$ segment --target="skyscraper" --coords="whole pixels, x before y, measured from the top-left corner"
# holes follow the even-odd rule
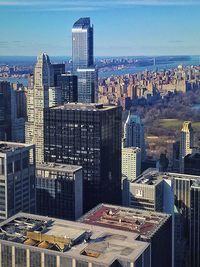
[[[93,39],[93,26],[90,25],[90,18],[81,18],[74,23],[72,30],[72,55],[73,71],[78,77],[78,102],[89,103],[93,103],[98,102],[97,85],[97,71],[94,66],[94,51],[93,46],[94,48]]]
[[[196,180],[192,185],[190,191],[191,191],[190,210],[191,210],[190,215],[190,267],[196,267],[200,266],[200,226],[199,228],[200,220],[200,180]]]
[[[78,100],[78,85],[77,76],[72,74],[62,74],[57,77],[57,84],[61,89],[61,93],[62,103],[67,102],[77,102]]]
[[[121,123],[122,111],[121,107],[109,106],[104,106],[101,104],[66,103],[65,105],[50,108],[45,110],[45,161],[77,165],[83,167],[83,173],[84,183],[83,188],[84,210],[88,210],[99,203],[121,203]]]
[[[53,69],[51,65],[50,60],[47,54],[43,53],[39,55],[37,62],[35,66],[34,77],[34,88],[29,88],[27,96],[27,114],[28,120],[26,124],[26,143],[31,144],[36,144],[36,162],[43,162],[44,160],[44,118],[43,111],[44,113],[44,108],[49,107],[49,88],[54,86],[54,80]]]
[[[0,201],[0,220],[4,220],[20,211],[29,212],[35,213],[36,199],[36,188],[35,186],[36,182],[35,173],[35,145],[28,145],[17,143],[4,142],[0,142]],[[30,160],[30,155],[32,155],[32,160]]]
[[[90,67],[94,65],[94,61],[93,42],[93,26],[90,25],[90,18],[80,18],[79,20],[74,23],[72,30],[72,55],[73,71],[76,72],[79,68],[81,69]]]
[[[11,141],[12,140],[11,125],[11,114],[12,110],[11,97],[11,87],[9,82],[4,81],[0,81],[0,139],[3,140]]]
[[[142,160],[145,160],[145,154],[146,156],[145,149],[144,128],[143,124],[139,116],[129,113],[129,114],[124,126],[124,146],[127,147],[138,147],[142,150],[141,151]]]
[[[98,96],[97,87],[98,80],[97,76],[97,72],[95,68],[88,68],[86,69],[77,69],[78,81],[78,102],[83,103],[94,103],[98,102]]]
[[[36,173],[36,177],[37,185],[36,183],[37,209],[37,214],[52,217],[63,219],[74,220],[78,219],[82,215],[83,205],[83,186],[82,167],[78,166],[61,164],[55,163],[43,163],[41,164],[37,164]]]
[[[192,125],[190,121],[186,121],[183,123],[183,127],[181,131],[180,146],[180,172],[183,173],[184,171],[184,157],[192,153],[193,141],[193,132]]]

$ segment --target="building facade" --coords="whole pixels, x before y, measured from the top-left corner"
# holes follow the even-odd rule
[[[196,180],[192,185],[190,191],[191,191],[190,210],[190,267],[195,267],[200,266],[200,229],[199,225],[200,221],[200,180]]]
[[[143,161],[144,161],[146,156],[145,147],[144,131],[144,127],[142,122],[139,116],[129,113],[129,114],[124,126],[124,146],[127,147],[137,147],[141,149],[142,162]]]
[[[70,74],[62,74],[57,77],[57,84],[61,89],[61,93],[62,103],[67,102],[77,102],[78,100],[78,80],[76,75]]]
[[[0,220],[4,220],[8,218],[21,211],[34,213],[36,204],[36,193],[35,164],[35,146],[16,143],[0,142]],[[32,158],[32,160],[29,159]]]
[[[194,146],[193,141],[193,131],[191,122],[187,121],[186,120],[183,124],[183,127],[181,131],[180,146],[180,173],[184,173],[184,157],[188,155],[189,154],[191,154],[193,146]]]
[[[129,180],[133,180],[137,178],[141,173],[141,149],[139,148],[135,148],[131,147],[129,148],[122,148],[122,175],[128,178]]]
[[[84,189],[84,210],[88,210],[97,204],[102,202],[111,203],[121,203],[121,197],[121,121],[122,111],[121,107],[105,106],[98,104],[65,103],[65,105],[52,108],[45,110],[45,161],[76,165],[83,167]]]
[[[72,55],[73,71],[75,72],[80,68],[87,68],[94,65],[94,61],[93,36],[93,26],[90,25],[90,18],[80,18],[79,20],[74,23],[72,30]]]
[[[97,72],[95,68],[87,68],[83,69],[77,69],[78,83],[78,102],[83,103],[94,103],[98,102],[98,83]]]
[[[38,58],[35,68],[34,73],[34,86],[28,90],[27,99],[27,115],[28,119],[26,125],[26,143],[31,144],[36,144],[36,162],[44,162],[44,108],[49,107],[49,88],[54,86],[54,80],[53,69],[51,65],[50,60],[47,54],[42,53]]]
[[[37,214],[45,216],[53,217],[62,219],[75,220],[79,218],[83,213],[83,186],[82,167],[78,166],[53,163],[44,163],[40,164],[37,164],[36,171],[36,188],[37,210]]]

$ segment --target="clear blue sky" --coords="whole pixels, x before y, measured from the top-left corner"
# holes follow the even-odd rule
[[[71,55],[71,28],[73,24],[79,17],[90,16],[95,29],[95,56],[121,56],[152,55],[200,55],[200,0],[68,0],[0,0],[0,55],[36,55],[42,51],[47,52],[50,56],[65,55]]]

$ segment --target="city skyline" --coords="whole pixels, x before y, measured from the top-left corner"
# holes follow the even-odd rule
[[[0,29],[1,38],[0,45],[0,55],[12,55],[19,56],[23,55],[32,56],[44,51],[53,56],[67,56],[71,55],[71,28],[74,22],[80,17],[90,17],[92,22],[95,26],[95,56],[136,56],[179,55],[200,55],[200,49],[198,45],[200,41],[200,33],[198,29],[198,16],[200,8],[200,1],[173,1],[169,0],[165,1],[154,0],[104,1],[66,1],[62,0],[56,1],[51,0],[33,1],[9,1],[0,1],[0,15],[5,26]]]

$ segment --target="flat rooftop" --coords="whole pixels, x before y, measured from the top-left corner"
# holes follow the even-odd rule
[[[157,185],[163,180],[163,176],[161,172],[160,174],[156,169],[148,169],[135,179],[131,181],[131,183],[140,184],[149,185],[153,186]]]
[[[103,111],[113,109],[117,107],[115,106],[106,106],[102,104],[90,103],[65,103],[64,105],[56,106],[51,108],[51,109],[55,109],[70,110],[74,110],[91,111]]]
[[[100,204],[95,208],[90,211],[78,220],[83,223],[98,226],[107,227],[111,229],[116,229],[125,231],[138,234],[143,237],[149,238],[169,219],[170,215],[162,213],[153,212],[142,210],[122,207],[105,204]]]
[[[17,150],[25,148],[30,148],[34,146],[32,145],[21,143],[8,142],[0,141],[0,153],[4,153],[13,152]]]
[[[18,244],[22,247],[26,247],[30,249],[34,246],[34,250],[44,251],[45,250],[51,250],[51,254],[66,256],[93,263],[109,265],[118,259],[133,262],[149,247],[149,243],[135,240],[139,236],[134,233],[129,233],[122,231],[94,226],[77,222],[65,221],[41,216],[22,213],[16,215],[5,221],[0,224],[0,242],[6,243],[7,242],[14,246]]]
[[[82,167],[80,166],[74,165],[62,164],[50,162],[46,162],[42,163],[38,163],[36,166],[37,171],[38,170],[50,171],[57,172],[55,171],[59,172],[74,173],[82,169]]]
[[[139,184],[150,185],[154,186],[158,184],[164,179],[169,180],[173,179],[196,180],[200,178],[199,176],[190,175],[186,174],[174,173],[164,172],[160,172],[156,169],[155,169],[149,168],[151,169],[148,169],[135,179],[130,182],[133,184]]]

